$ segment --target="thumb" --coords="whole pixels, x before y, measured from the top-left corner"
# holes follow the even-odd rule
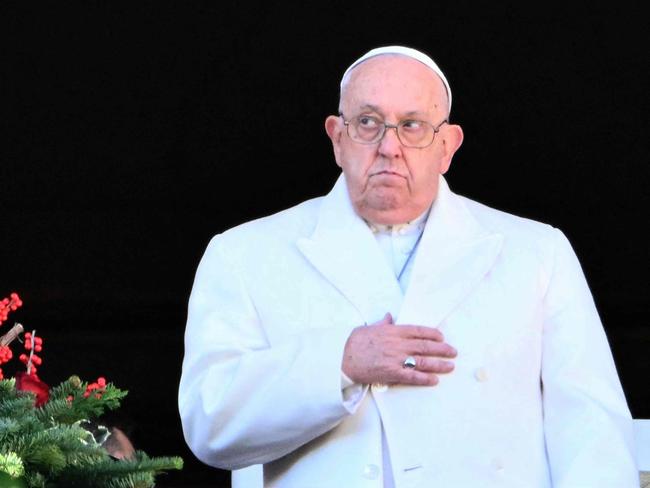
[[[390,312],[387,312],[383,318],[381,322],[383,324],[394,324],[393,319],[393,318]]]

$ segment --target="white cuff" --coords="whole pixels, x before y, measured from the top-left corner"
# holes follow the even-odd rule
[[[367,390],[367,385],[359,384],[354,383],[342,370],[341,372],[341,387],[343,402],[343,406],[351,413],[355,412],[364,396]]]

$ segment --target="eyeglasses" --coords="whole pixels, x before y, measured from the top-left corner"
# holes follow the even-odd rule
[[[368,115],[361,115],[346,121],[342,113],[339,114],[347,128],[347,132],[350,138],[354,141],[363,144],[375,144],[381,141],[387,129],[396,129],[397,136],[401,144],[406,147],[415,148],[425,148],[432,144],[436,135],[443,124],[448,123],[447,118],[435,126],[425,121],[409,119],[402,120],[395,125],[386,123],[386,122],[376,117]]]

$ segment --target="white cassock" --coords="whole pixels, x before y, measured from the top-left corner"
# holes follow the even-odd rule
[[[190,300],[179,405],[186,441],[198,458],[211,466],[235,470],[263,463],[265,486],[282,488],[383,487],[385,481],[399,488],[548,488],[636,488],[640,484],[634,460],[632,422],[603,329],[579,264],[564,234],[552,227],[498,211],[451,193],[443,177],[410,269],[405,293],[369,226],[353,211],[342,176],[328,195],[224,232],[212,240],[199,266]],[[357,385],[342,389],[340,370],[345,342],[354,327],[381,320],[390,311],[397,323],[437,326],[458,352],[454,370],[433,387]],[[248,487],[245,471],[232,473],[234,487]],[[382,434],[390,457],[390,473],[385,473],[386,459],[382,452]]]

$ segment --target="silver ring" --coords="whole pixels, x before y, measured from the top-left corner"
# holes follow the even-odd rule
[[[404,368],[413,369],[416,367],[416,359],[412,356],[407,356],[405,360],[403,362],[403,366]]]

